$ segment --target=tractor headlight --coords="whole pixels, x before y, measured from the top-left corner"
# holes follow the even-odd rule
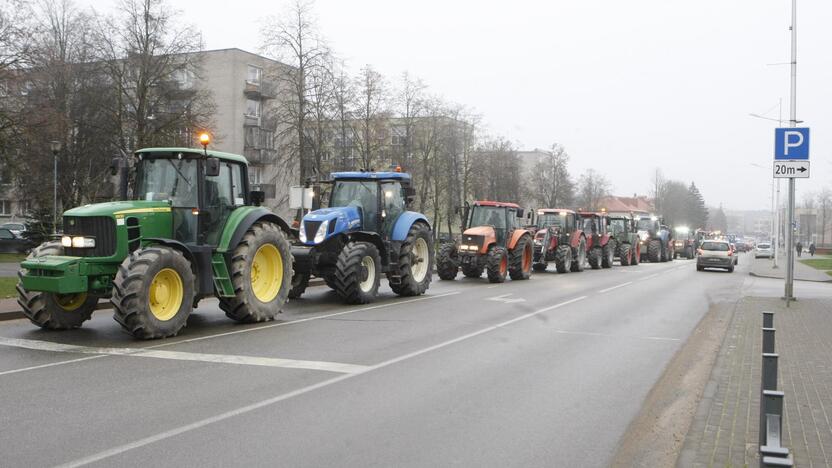
[[[73,237],[69,236],[62,236],[61,241],[63,247],[82,248],[95,248],[95,239],[90,237],[76,236]]]
[[[305,227],[305,223],[301,222],[300,224],[299,233],[299,239],[302,243],[306,243],[307,241],[307,237]]]
[[[646,232],[642,232],[638,234],[641,241],[645,241],[648,239],[649,235],[650,234]]]
[[[324,241],[325,239],[329,223],[323,221],[318,228],[316,233],[314,237],[314,243],[318,244]]]

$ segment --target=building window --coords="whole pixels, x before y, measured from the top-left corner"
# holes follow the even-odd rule
[[[195,73],[191,70],[187,69],[178,69],[173,72],[172,75],[173,80],[175,81],[180,89],[191,89],[194,87],[196,79]]]
[[[11,215],[12,213],[12,205],[10,200],[0,200],[0,215]]]
[[[251,186],[258,185],[262,184],[262,168],[254,166],[249,166],[248,168],[249,182]]]
[[[261,114],[261,102],[257,100],[247,99],[246,103],[246,107],[245,116],[250,117],[255,117],[259,118]]]
[[[258,67],[252,66],[253,65],[248,65],[246,82],[250,84],[259,85],[261,81],[262,70]]]

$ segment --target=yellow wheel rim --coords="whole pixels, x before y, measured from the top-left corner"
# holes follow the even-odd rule
[[[83,305],[87,298],[87,293],[83,293],[67,294],[56,294],[55,299],[57,303],[63,310],[68,311],[73,311],[77,309],[82,305]]]
[[[151,283],[148,295],[150,311],[157,320],[164,321],[170,320],[177,314],[182,304],[184,293],[184,289],[182,280],[180,276],[175,270],[168,268],[164,268],[155,275]]]
[[[270,302],[276,298],[283,282],[283,259],[278,249],[273,244],[263,244],[256,252],[254,256],[251,268],[251,282],[252,290],[256,298],[261,302],[266,303]]]

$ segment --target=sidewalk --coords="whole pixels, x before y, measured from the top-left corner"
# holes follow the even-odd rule
[[[773,269],[773,263],[771,259],[764,258],[754,259],[753,256],[748,256],[752,262],[750,270],[750,274],[754,276],[772,278],[785,279],[785,269],[786,260],[784,256],[778,256],[778,264],[779,268]],[[804,264],[799,261],[804,259],[813,258],[807,254],[802,257],[795,256],[795,263],[794,276],[795,280],[823,282],[832,282],[832,278],[823,271],[811,267]]]
[[[801,299],[786,309],[781,299],[747,297],[737,303],[729,328],[677,463],[678,467],[755,467],[759,465],[758,450],[759,409],[762,339],[762,311],[775,311],[774,326],[776,330],[776,351],[779,355],[778,389],[785,392],[783,444],[791,451],[796,467],[832,467],[832,299]]]

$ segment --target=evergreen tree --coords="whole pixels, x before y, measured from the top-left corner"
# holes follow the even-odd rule
[[[703,228],[707,226],[709,213],[704,201],[704,199],[694,182],[691,183],[688,189],[690,199],[688,216],[687,217],[691,228],[694,229]]]

